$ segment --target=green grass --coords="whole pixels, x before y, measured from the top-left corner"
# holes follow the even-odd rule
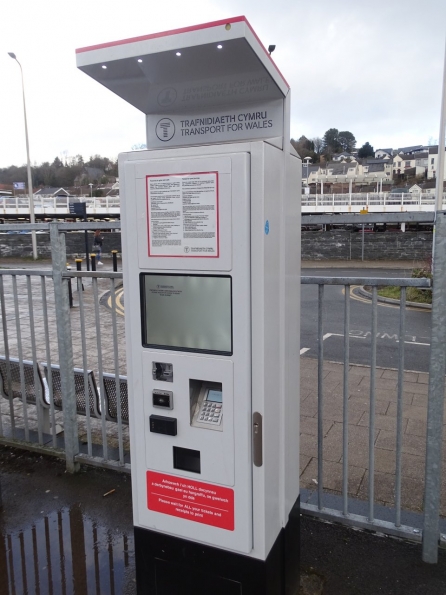
[[[406,301],[428,304],[432,304],[432,290],[430,289],[421,290],[421,289],[414,287],[408,287],[406,290]],[[393,299],[400,300],[400,287],[396,286],[387,286],[378,289],[378,295],[382,297],[392,298]]]

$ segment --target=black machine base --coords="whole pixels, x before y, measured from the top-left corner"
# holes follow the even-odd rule
[[[299,498],[291,511],[286,527],[279,534],[266,560],[262,561],[243,555],[138,527],[134,527],[137,588],[138,595],[291,595],[297,593],[299,582],[299,553],[300,543]]]

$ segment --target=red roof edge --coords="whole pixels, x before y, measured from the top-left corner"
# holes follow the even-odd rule
[[[252,30],[252,29],[247,20],[244,16],[239,16],[228,19],[210,22],[202,24],[167,31],[121,40],[76,49],[76,54],[79,53],[120,45],[152,39],[183,33],[229,24],[245,21]]]
[[[290,86],[280,71],[269,53],[255,32],[253,28],[244,15],[231,18],[177,29],[126,39],[80,48],[75,50],[76,54],[115,46],[168,36],[183,33],[190,32],[223,25],[240,22],[245,22],[271,62],[274,66],[289,89]]]

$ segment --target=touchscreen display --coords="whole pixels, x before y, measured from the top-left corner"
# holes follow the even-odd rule
[[[159,348],[232,354],[232,299],[231,276],[179,275],[165,275],[146,273],[141,275],[141,282],[143,313],[143,345]]]

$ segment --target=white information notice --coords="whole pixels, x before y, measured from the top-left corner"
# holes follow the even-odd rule
[[[166,257],[219,257],[218,202],[218,172],[200,172],[197,173],[147,176],[148,250],[149,256]]]

